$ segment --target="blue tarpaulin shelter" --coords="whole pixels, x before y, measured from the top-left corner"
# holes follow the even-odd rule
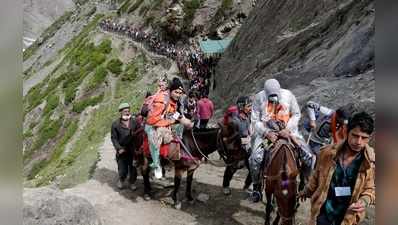
[[[200,47],[203,53],[209,55],[220,54],[224,52],[225,50],[229,45],[232,40],[233,39],[225,39],[221,40],[205,40],[200,41]]]

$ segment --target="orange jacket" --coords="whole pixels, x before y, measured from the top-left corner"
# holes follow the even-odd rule
[[[167,127],[175,123],[175,120],[170,119],[169,120],[167,115],[171,115],[177,111],[177,106],[176,102],[172,100],[169,96],[169,92],[167,91],[163,91],[165,92],[160,92],[155,95],[152,105],[151,109],[148,114],[148,116],[146,122],[149,125],[157,127]],[[168,97],[169,99],[167,103],[167,101]],[[167,107],[167,109],[164,108]]]

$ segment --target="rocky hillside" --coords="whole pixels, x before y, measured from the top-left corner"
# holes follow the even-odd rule
[[[295,93],[301,105],[310,99],[318,101],[331,107],[336,107],[352,102],[357,103],[374,113],[375,90],[374,69],[375,22],[374,1],[370,0],[343,0],[339,1],[329,0],[322,1],[312,0],[297,1],[293,0],[282,1],[272,0],[259,1],[220,61],[216,70],[216,88],[214,94],[219,105],[223,106],[234,101],[239,94],[253,94],[261,90],[266,79],[275,78],[281,82],[282,87],[290,89]]]
[[[61,16],[67,11],[74,10],[75,4],[73,0],[24,0],[23,10],[23,47],[26,48],[36,40],[44,30],[48,27],[57,19]]]
[[[166,38],[174,22],[180,24],[179,32],[175,37],[185,43],[191,39],[210,34],[222,29],[238,14],[237,5],[232,1],[196,0],[184,1],[124,0],[110,1],[95,0],[75,1],[75,9],[66,11],[40,34],[40,37],[23,53],[24,137],[23,145],[25,186],[41,186],[54,183],[63,188],[72,186],[89,178],[98,159],[97,151],[117,113],[115,109],[120,102],[127,101],[133,105],[133,109],[137,111],[145,92],[152,89],[154,80],[165,73],[170,77],[178,75],[175,62],[147,51],[140,44],[132,42],[124,36],[103,32],[97,25],[102,19],[109,18],[120,23],[127,22],[143,28],[149,32],[156,32]],[[219,35],[234,36],[239,26],[235,24],[226,32],[220,32]],[[247,13],[252,5],[244,4]]]

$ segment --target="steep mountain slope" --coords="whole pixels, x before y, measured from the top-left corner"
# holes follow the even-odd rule
[[[258,2],[255,8],[218,64],[216,71],[216,87],[214,95],[220,105],[233,102],[238,94],[253,94],[262,89],[265,80],[269,78],[277,78],[283,87],[291,89],[297,96],[301,105],[310,98],[332,107],[336,107],[351,102],[357,103],[372,111],[374,107],[374,36],[375,32],[374,23],[374,0],[343,0],[339,1],[329,0],[322,1],[312,0],[289,0],[285,1],[267,0]]]
[[[188,39],[206,33],[209,28],[204,30],[194,29],[190,27],[200,27],[207,21],[213,20],[215,30],[237,14],[237,10],[232,1],[197,0],[181,1],[133,0],[101,1],[81,0],[76,2],[74,10],[66,11],[41,33],[40,37],[24,52],[23,72],[24,120],[24,140],[23,145],[25,186],[39,186],[55,183],[62,187],[69,187],[88,179],[98,159],[97,150],[117,113],[114,108],[122,101],[130,101],[135,111],[141,103],[144,93],[153,88],[154,80],[167,71],[169,77],[177,76],[176,64],[165,57],[158,56],[145,50],[138,44],[133,43],[125,37],[101,31],[98,26],[99,21],[109,17],[122,23],[127,22],[140,26],[147,31],[167,35],[163,26],[169,26],[171,21],[161,19],[170,12],[170,8],[180,6],[183,28],[181,37]],[[42,6],[47,10],[41,3],[36,3],[38,8]]]
[[[74,0],[24,0],[23,10],[24,8],[23,17],[23,28],[24,48],[27,48],[33,41],[37,39],[44,30],[49,26],[59,17],[63,15],[66,11],[73,10],[75,6]]]

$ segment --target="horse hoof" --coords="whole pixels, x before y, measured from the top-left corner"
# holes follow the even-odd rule
[[[144,200],[147,201],[151,200],[151,196],[148,194],[144,194]]]
[[[224,189],[223,187],[223,191],[224,195],[231,195],[231,189],[229,187],[225,187]]]
[[[175,209],[180,210],[181,208],[181,202],[176,203],[174,205]]]

